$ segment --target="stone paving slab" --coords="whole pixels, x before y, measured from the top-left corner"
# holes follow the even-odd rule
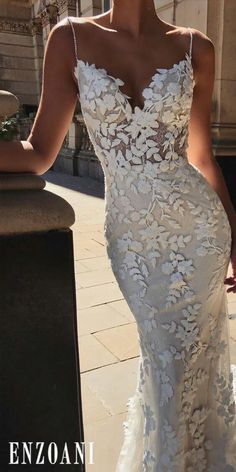
[[[83,408],[83,418],[86,425],[89,423],[93,423],[102,419],[107,418],[110,414],[109,410],[103,405],[102,401],[97,394],[91,391],[89,387],[84,380],[81,383],[81,389]]]
[[[83,374],[83,381],[100,401],[106,409],[109,415],[114,415],[126,411],[126,404],[128,400],[128,397],[134,393],[137,381],[139,357],[135,357],[121,362],[104,366],[99,369],[92,370]]]
[[[76,267],[77,269],[77,263],[79,262],[84,267],[88,270],[97,270],[109,268],[111,267],[109,260],[107,256],[100,256],[98,257],[93,257],[77,261],[75,261],[75,272],[77,272]]]
[[[97,284],[93,286],[85,288],[78,289],[76,292],[77,301],[77,305],[79,309],[102,304],[111,301],[119,300],[123,298],[123,296],[116,282],[111,282],[109,283]],[[99,279],[99,272],[98,277]]]
[[[94,334],[95,337],[109,350],[120,360],[128,359],[139,355],[139,351],[137,329],[136,322],[118,326],[103,330]]]
[[[80,368],[81,372],[90,371],[88,370],[96,369],[99,367],[117,362],[119,361],[119,358],[115,355],[101,343],[100,344],[99,340],[94,336],[90,334],[88,335],[80,336],[79,343],[80,364]]]
[[[78,310],[78,316],[79,330],[80,336],[87,334],[94,334],[101,331],[128,323],[129,321],[117,311],[110,306],[114,303],[108,303],[99,305]]]
[[[94,441],[94,463],[92,466],[86,461],[86,472],[114,472],[117,459],[117,454],[120,449],[122,444],[123,430],[122,424],[126,418],[125,412],[117,415],[108,416],[104,419],[91,423],[87,424],[85,430],[85,442]]]
[[[97,285],[104,284],[111,282],[113,282],[116,280],[111,268],[107,268],[99,271],[99,279],[98,277],[97,270],[92,271],[88,271],[80,273],[80,276],[76,278],[76,287],[79,288],[84,288]]]
[[[85,441],[94,441],[95,465],[86,464],[86,472],[113,472],[122,442],[123,436],[123,429],[122,424],[126,416],[128,398],[134,394],[137,380],[139,355],[137,330],[134,318],[111,272],[111,266],[106,251],[104,235],[104,189],[102,183],[87,177],[77,177],[55,172],[49,171],[44,175],[47,182],[46,188],[66,199],[72,205],[77,219],[72,227],[74,249],[78,322],[83,412],[85,435]],[[236,294],[228,294],[229,312],[232,317],[229,321],[231,362],[236,363]]]

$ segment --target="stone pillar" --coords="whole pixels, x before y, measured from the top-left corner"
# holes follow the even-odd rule
[[[84,16],[90,16],[97,15],[102,13],[102,0],[80,0],[81,6],[81,15]]]
[[[0,173],[0,326],[0,462],[0,470],[6,472],[11,471],[14,465],[23,472],[27,469],[36,470],[36,465],[42,464],[45,471],[56,470],[68,470],[69,465],[71,472],[85,472],[85,458],[86,450],[84,439],[77,324],[73,246],[73,235],[70,228],[75,220],[74,210],[64,199],[44,189],[45,181],[37,175],[26,173]],[[0,107],[3,118],[16,112],[18,104],[16,97],[2,92],[0,96]],[[14,445],[13,462],[10,462],[10,443]],[[81,451],[82,457],[75,453],[75,443]],[[28,448],[28,454],[23,455],[24,445]],[[39,450],[43,461],[38,464]],[[53,452],[51,459],[48,453],[50,447]]]
[[[84,439],[81,400],[79,355],[78,348],[73,247],[73,236],[70,227],[74,222],[74,212],[68,203],[58,196],[43,189],[45,182],[40,177],[27,174],[1,174],[0,179],[0,257],[1,261],[0,274],[0,319],[1,323],[0,364],[0,403],[1,417],[0,440],[0,470],[13,470],[9,463],[9,442],[19,442],[19,468],[22,463],[22,442],[33,442],[32,455],[34,462],[36,455],[36,441],[45,442],[45,451],[52,442],[57,444],[60,460],[66,442],[70,456],[74,462],[74,442],[82,443]],[[70,471],[83,471],[85,466],[71,464]],[[47,457],[45,457],[45,470],[51,470]],[[57,468],[68,470],[65,462]]]
[[[207,25],[207,33],[214,43],[216,52],[216,76],[213,99],[212,120],[213,148],[215,156],[221,167],[229,190],[232,201],[236,210],[236,188],[235,184],[236,166],[236,63],[235,59],[236,55],[235,40],[236,42],[236,26],[235,22],[236,12],[236,5],[235,0],[220,0],[216,2],[213,0],[208,0]]]
[[[39,14],[39,18],[41,19],[43,30],[43,37],[44,47],[45,47],[47,40],[50,31],[57,22],[57,16],[58,10],[56,5],[52,4],[48,6],[47,6],[41,10]]]
[[[58,12],[59,20],[60,20],[68,16],[76,16],[76,0],[56,0],[56,4],[58,8]]]
[[[41,89],[42,78],[43,62],[43,54],[41,54],[41,52],[43,45],[43,34],[42,23],[41,18],[37,17],[32,19],[31,23],[31,27],[32,37],[35,55],[34,64],[35,62],[36,76],[36,83],[38,98],[38,103],[40,99]]]
[[[10,117],[16,113],[20,105],[19,99],[13,94],[4,90],[0,90],[0,125],[1,127],[1,123],[5,121],[8,117]]]
[[[212,39],[217,51],[216,66],[216,75],[214,95],[213,124],[213,131],[214,147],[216,155],[221,156],[235,156],[236,152],[236,109],[235,105],[236,101],[236,63],[235,59],[236,53],[235,43],[236,39],[236,26],[235,22],[236,12],[236,2],[233,0],[221,1],[208,0],[207,33]]]

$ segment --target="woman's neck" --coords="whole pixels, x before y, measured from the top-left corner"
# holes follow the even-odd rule
[[[117,30],[122,30],[129,33],[134,37],[138,37],[140,33],[144,33],[148,31],[153,27],[158,27],[156,26],[162,22],[157,15],[155,9],[154,0],[113,0],[113,4],[109,12],[110,23],[110,27],[111,27]]]

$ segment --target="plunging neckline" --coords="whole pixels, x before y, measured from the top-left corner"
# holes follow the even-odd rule
[[[178,69],[183,63],[187,63],[190,65],[193,84],[195,83],[193,76],[193,68],[191,58],[189,52],[185,52],[185,58],[178,61],[168,68],[156,68],[154,73],[151,77],[147,85],[142,89],[141,94],[142,98],[144,99],[143,106],[135,105],[134,109],[128,100],[133,98],[122,91],[120,87],[127,83],[119,77],[115,77],[108,73],[107,69],[103,67],[97,67],[95,63],[90,63],[87,61],[82,60],[84,59],[77,58],[77,64],[81,64],[85,67],[92,68],[99,73],[103,73],[105,77],[108,77],[113,80],[116,86],[118,91],[126,101],[132,115],[135,115],[136,112],[142,113],[142,112],[146,111],[146,106],[147,100],[144,94],[145,91],[150,89],[152,83],[156,77],[156,76],[171,73],[174,69]],[[79,93],[79,98],[81,95],[79,85],[79,79],[76,75],[77,80]]]

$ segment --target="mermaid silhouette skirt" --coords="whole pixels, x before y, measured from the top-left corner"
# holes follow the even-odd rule
[[[223,282],[228,267],[231,244],[231,233],[226,214],[219,198],[198,171],[190,165],[185,165],[173,174],[152,181],[152,190],[144,194],[137,194],[135,200],[135,214],[145,213],[142,220],[127,222],[128,193],[126,189],[126,204],[123,209],[117,197],[107,203],[106,224],[107,250],[117,282],[136,320],[139,334],[140,354],[136,393],[129,399],[127,419],[124,425],[124,440],[116,468],[116,472],[212,471],[236,471],[236,447],[235,376],[235,368],[230,365],[228,316],[225,286]],[[116,214],[116,201],[119,210]]]
[[[229,350],[229,331],[226,292],[224,281],[229,264],[231,247],[231,228],[220,198],[197,168],[190,164],[187,158],[188,126],[195,82],[192,65],[192,31],[189,51],[183,59],[168,69],[158,68],[152,77],[149,84],[142,92],[144,107],[131,107],[128,96],[121,90],[123,80],[111,76],[108,72],[78,58],[75,32],[72,24],[75,42],[76,58],[75,76],[77,80],[82,114],[91,141],[104,173],[105,181],[105,216],[104,231],[108,256],[118,284],[137,324],[139,338],[140,354],[136,390],[128,402],[127,418],[124,424],[124,438],[116,466],[115,472],[236,472],[236,417],[235,366],[231,365]]]

